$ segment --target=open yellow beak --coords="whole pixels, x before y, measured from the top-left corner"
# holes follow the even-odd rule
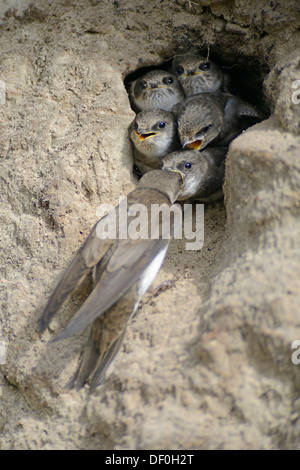
[[[202,147],[204,140],[197,140],[191,143],[186,145],[185,147],[191,149],[195,150],[199,150]]]
[[[157,133],[154,132],[152,133],[139,134],[136,130],[135,132],[136,134],[140,140],[141,141],[143,141],[152,137],[156,135]]]

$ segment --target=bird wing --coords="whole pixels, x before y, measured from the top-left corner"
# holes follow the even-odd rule
[[[200,197],[205,199],[217,192],[222,194],[221,190],[223,182],[225,170],[225,160],[227,151],[227,147],[213,147],[205,149],[206,154],[209,159],[211,167],[209,177],[205,181],[201,188],[201,192]],[[209,202],[209,199],[206,200]]]
[[[226,118],[227,117],[233,113],[238,115],[239,116],[243,116],[261,119],[263,118],[263,114],[253,105],[239,98],[232,95],[229,95],[229,97],[226,102],[224,113]]]
[[[102,240],[97,237],[96,229],[97,225],[96,224],[76,255],[74,259],[68,267],[50,298],[46,307],[42,315],[40,326],[40,331],[43,332],[47,327],[52,318],[57,311],[69,297],[74,290],[79,287],[90,271],[103,257],[112,244],[112,240]]]
[[[65,328],[53,341],[57,341],[73,334],[92,322],[118,301],[130,288],[137,280],[155,256],[169,244],[169,239],[142,240],[136,241],[129,240],[119,240],[116,248],[105,268],[102,275],[90,294],[80,309]]]

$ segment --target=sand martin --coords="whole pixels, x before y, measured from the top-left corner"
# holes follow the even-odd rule
[[[65,272],[49,300],[41,319],[41,333],[45,330],[54,315],[72,293],[83,281],[91,271],[93,271],[94,283],[93,289],[81,307],[54,341],[60,340],[77,332],[88,325],[92,325],[87,346],[83,352],[73,385],[78,388],[87,383],[94,387],[100,383],[109,365],[120,348],[129,319],[137,309],[140,302],[160,269],[167,252],[170,238],[163,238],[162,218],[151,219],[151,205],[155,204],[171,206],[177,199],[183,184],[183,177],[176,171],[167,172],[156,170],[143,175],[136,189],[127,195],[125,213],[122,201],[116,208],[98,221],[80,248],[74,259]],[[136,222],[136,204],[144,206],[149,225],[142,234],[142,238],[125,238],[120,232],[131,228],[130,224]],[[108,221],[115,218],[118,229],[116,239],[99,237]],[[151,229],[158,229],[159,237],[150,239],[149,235]],[[174,228],[174,218],[171,217],[171,235]]]
[[[221,69],[213,62],[195,53],[189,53],[183,55],[177,56],[173,59],[172,66],[172,71],[177,78],[183,89],[186,97],[188,97],[200,93],[208,93],[220,91],[223,83],[223,74]]]
[[[159,108],[170,112],[175,104],[180,103],[184,100],[184,93],[175,75],[161,70],[154,70],[147,73],[130,84],[129,89],[129,95],[132,107],[136,113],[137,112],[144,110]]]
[[[202,151],[192,150],[186,150],[176,151],[169,154],[163,159],[162,170],[179,170],[184,176],[184,185],[177,200],[196,199],[205,202],[210,202],[223,197],[222,186],[224,177],[225,163],[225,159],[227,152],[227,147],[209,147]]]
[[[178,111],[177,118],[179,138],[183,147],[196,150],[203,149],[210,144],[213,146],[226,146],[245,129],[258,122],[262,119],[262,114],[252,105],[233,95],[225,93],[204,93],[187,98]]]
[[[143,174],[148,171],[161,168],[161,162],[163,157],[167,154],[181,147],[178,137],[177,130],[177,126],[173,113],[159,109],[141,111],[137,114],[129,129],[129,135],[133,145],[133,150],[134,162],[139,171]]]

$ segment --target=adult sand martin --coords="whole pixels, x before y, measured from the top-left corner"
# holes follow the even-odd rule
[[[153,169],[160,169],[162,160],[165,155],[181,147],[179,141],[177,131],[177,126],[173,113],[159,109],[152,109],[143,111],[137,114],[129,129],[129,135],[133,145],[133,153],[135,165],[142,174]]]
[[[74,259],[65,272],[49,300],[41,319],[41,331],[44,331],[57,311],[93,269],[94,287],[80,309],[54,341],[60,340],[77,332],[86,326],[91,325],[90,335],[82,356],[73,384],[78,388],[87,383],[94,387],[100,383],[108,367],[120,348],[129,319],[137,309],[140,302],[160,269],[168,249],[170,237],[164,238],[162,217],[158,217],[155,222],[151,217],[151,204],[171,206],[177,199],[183,184],[182,176],[177,172],[165,172],[155,169],[142,177],[136,189],[127,196],[125,215],[121,206],[122,202],[112,211],[100,219],[80,248]],[[121,237],[124,227],[129,234],[130,225],[137,217],[131,213],[136,211],[136,204],[145,208],[149,231],[146,224],[142,238]],[[113,239],[99,236],[112,215],[116,217],[117,237]],[[156,238],[149,236],[151,224],[151,230],[159,230]],[[174,228],[174,218],[171,217],[171,235]]]

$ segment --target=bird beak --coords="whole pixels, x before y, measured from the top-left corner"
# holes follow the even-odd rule
[[[182,147],[183,149],[187,146],[188,142],[188,139],[184,139],[182,143]]]
[[[178,170],[175,171],[179,174],[182,181],[181,187],[180,189],[180,193],[183,191],[185,179],[185,175]]]
[[[182,75],[186,76],[185,77],[197,75],[202,73],[204,72],[198,71],[190,71]]]
[[[148,85],[147,90],[155,89],[159,87],[158,86],[156,83],[149,83],[149,87]]]
[[[157,134],[156,132],[150,133],[140,133],[137,131],[135,131],[135,132],[138,137],[140,141],[143,141],[156,135]]]
[[[205,140],[204,136],[200,136],[203,138],[191,141],[187,139],[184,140],[182,144],[182,147],[194,150],[199,150],[202,146]]]
[[[182,179],[182,180],[184,184],[185,179],[185,175],[181,172],[178,170],[176,170],[178,174],[179,174]]]
[[[194,150],[200,150],[200,149],[202,146],[204,142],[204,140],[196,140],[196,141],[189,143],[191,144],[186,145],[186,148]]]
[[[185,179],[185,175],[183,173],[176,169],[177,170],[168,168],[167,169],[163,169],[163,171],[171,171],[176,173],[181,177],[182,181],[184,184]],[[183,188],[183,184],[182,185],[181,192]]]
[[[167,85],[162,85],[150,84],[150,86],[146,89],[149,90],[154,90],[160,88],[165,88],[166,86]]]

